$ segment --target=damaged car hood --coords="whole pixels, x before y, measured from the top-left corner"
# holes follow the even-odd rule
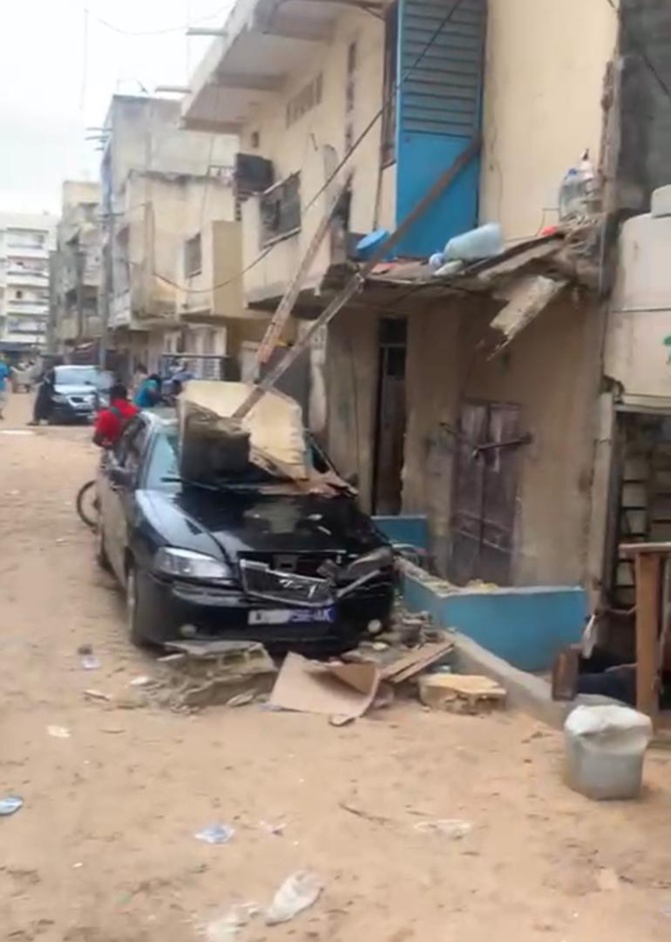
[[[328,497],[312,494],[264,494],[254,490],[235,490],[216,492],[188,488],[174,493],[153,491],[143,494],[147,509],[161,520],[161,529],[174,545],[187,546],[199,537],[208,536],[216,542],[230,562],[237,562],[239,557],[251,553],[314,553],[328,555],[342,555],[343,560],[369,552],[386,542],[369,518],[360,511],[354,499],[348,496]]]

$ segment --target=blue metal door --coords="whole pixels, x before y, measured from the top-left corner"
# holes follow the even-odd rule
[[[397,223],[405,217],[480,131],[481,123],[487,0],[444,0],[400,0],[398,31],[398,72],[396,146],[397,163],[396,202]],[[448,239],[477,225],[480,161],[475,157],[410,230],[397,249],[399,256],[424,257],[442,249]]]

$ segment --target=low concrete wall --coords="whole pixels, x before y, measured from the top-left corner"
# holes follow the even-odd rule
[[[428,611],[438,625],[455,630],[472,639],[490,652],[522,671],[539,672],[550,668],[557,653],[568,645],[580,640],[587,614],[587,596],[581,587],[539,587],[500,589],[458,589],[410,564],[403,564],[402,592],[406,606],[412,611]]]
[[[427,551],[430,539],[428,521],[426,515],[399,515],[397,516],[375,516],[373,519],[380,530],[392,543],[410,545],[422,551]]]

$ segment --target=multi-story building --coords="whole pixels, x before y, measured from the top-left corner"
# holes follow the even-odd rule
[[[101,320],[98,307],[101,264],[100,186],[97,182],[77,181],[65,181],[62,188],[62,203],[61,216],[57,229],[57,246],[52,258],[52,310],[51,315],[52,347],[62,352],[82,344],[98,343],[101,335]]]
[[[105,125],[102,171],[103,271],[101,301],[110,344],[126,357],[128,369],[138,360],[157,368],[161,354],[208,352],[224,354],[227,348],[227,323],[239,324],[244,313],[239,280],[234,280],[231,290],[222,291],[228,257],[240,257],[240,235],[232,184],[233,157],[237,146],[235,138],[182,130],[179,102],[163,99],[114,96]],[[215,242],[220,258],[213,257]]]
[[[334,223],[302,285],[293,314],[313,319],[363,261],[351,251],[364,235],[395,228],[414,212],[393,252],[365,278],[312,348],[315,396],[321,397],[330,452],[343,472],[358,474],[363,503],[379,513],[416,513],[428,516],[434,566],[461,583],[473,578],[524,585],[564,582],[602,585],[605,513],[594,463],[603,433],[603,337],[612,327],[604,304],[620,218],[648,209],[653,188],[669,182],[671,61],[665,51],[671,32],[671,8],[638,0],[590,3],[580,0],[407,0],[340,5],[320,0],[238,0],[195,74],[182,108],[186,127],[240,136],[234,179],[243,222],[242,286],[246,305],[271,310],[283,295],[348,170],[352,175]],[[501,225],[502,251],[470,276],[434,276],[426,261],[452,237],[488,221]],[[595,169],[589,222],[580,240],[560,219],[559,187],[587,150]],[[432,198],[420,213],[417,207],[433,186]],[[612,417],[617,404],[611,395],[606,411]],[[504,349],[491,341],[504,330]]]
[[[49,254],[55,243],[56,218],[45,214],[33,215],[0,213],[0,342],[4,350],[14,353],[42,350],[46,345],[49,316]]]

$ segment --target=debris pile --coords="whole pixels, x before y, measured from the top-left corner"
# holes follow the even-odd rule
[[[212,705],[240,706],[270,693],[277,674],[277,668],[262,645],[254,642],[218,641],[205,644],[185,641],[172,643],[168,647],[173,653],[159,660],[157,676],[137,689],[138,693],[146,703],[163,707],[178,712],[190,712]]]

